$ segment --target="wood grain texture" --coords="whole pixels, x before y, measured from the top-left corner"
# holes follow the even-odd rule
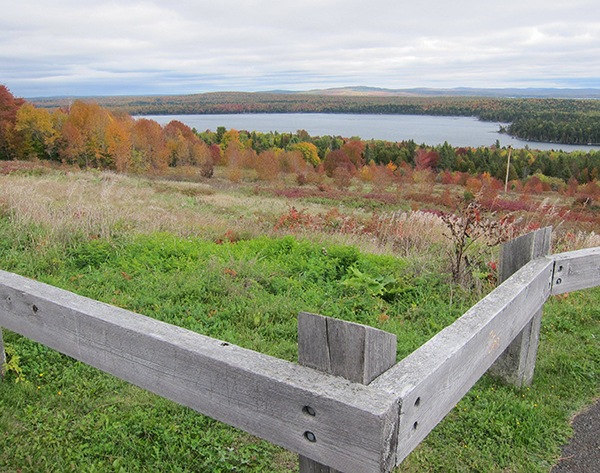
[[[555,266],[552,291],[552,295],[584,289],[597,286],[600,286],[600,247],[586,249],[552,255],[552,258],[555,262]]]
[[[518,387],[527,386],[532,384],[534,375],[537,355],[543,310],[541,309],[535,313],[531,319],[513,341],[491,367],[488,371],[490,375],[497,377],[504,383],[514,385]]]
[[[537,258],[548,255],[550,250],[552,227],[546,227],[546,228],[538,230],[516,238],[501,245],[500,250],[499,259],[498,282],[501,284],[513,274],[530,261]]]
[[[245,349],[19,276],[0,270],[0,325],[122,379],[288,449],[315,459],[343,471],[382,472],[382,443],[395,428],[398,418],[398,406],[396,396],[292,363]],[[310,442],[305,435],[308,430],[315,435],[317,442]],[[304,411],[308,405],[318,414],[312,417]]]
[[[299,458],[299,473],[336,473],[340,470],[336,470],[320,463],[310,459],[307,457],[300,455]]]
[[[298,317],[298,343],[299,363],[329,373],[363,384],[366,384],[394,365],[396,359],[397,341],[396,335],[367,326],[315,314],[301,312]],[[397,435],[397,417],[381,440],[381,472],[389,472],[395,465],[395,455]],[[299,473],[361,473],[353,464],[343,469],[335,468],[329,464],[301,455],[299,461]],[[357,425],[354,434],[359,438],[362,434],[362,428]]]
[[[370,386],[392,393],[397,397],[402,405],[396,462],[400,463],[446,415],[485,372],[540,308],[550,294],[553,264],[550,259],[541,258],[526,265],[468,311],[454,323],[440,332],[421,347],[372,382]]]
[[[320,315],[301,312],[298,318],[298,329],[299,363],[321,371],[341,377],[357,383],[368,384],[379,375],[393,366],[396,360],[396,353],[397,337],[393,334],[367,326]]]
[[[539,309],[523,329],[490,368],[488,373],[499,378],[504,382],[518,387],[530,385],[533,381],[539,341],[539,336],[543,311]],[[503,282],[531,260],[548,255],[550,250],[552,227],[547,227],[522,236],[503,244],[500,249],[499,283]]]

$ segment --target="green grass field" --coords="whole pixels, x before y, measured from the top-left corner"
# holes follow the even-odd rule
[[[297,358],[296,318],[299,311],[308,311],[370,325],[397,334],[400,360],[461,315],[493,286],[485,278],[467,290],[451,283],[446,258],[447,241],[434,238],[417,252],[394,253],[339,234],[285,234],[264,230],[275,225],[286,203],[260,198],[253,215],[248,212],[247,191],[180,192],[182,184],[157,183],[84,173],[77,176],[2,176],[4,194],[0,193],[0,268],[257,351],[293,361]],[[13,333],[3,331],[9,369],[0,387],[0,472],[129,471],[165,472],[296,471],[298,456],[121,381]],[[534,384],[528,388],[510,388],[485,375],[425,441],[396,469],[400,472],[548,472],[560,453],[559,448],[570,436],[569,418],[600,394],[600,289],[593,289],[550,299],[546,304]],[[160,224],[143,216],[142,208],[155,207],[164,220]],[[28,198],[16,199],[17,189],[28,189],[36,195],[37,208]],[[241,218],[252,223],[243,234],[235,224]]]

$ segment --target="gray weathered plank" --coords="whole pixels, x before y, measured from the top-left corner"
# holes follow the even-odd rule
[[[397,465],[403,460],[445,416],[485,372],[529,321],[532,315],[540,309],[550,293],[553,265],[552,260],[541,258],[527,264],[468,311],[454,323],[440,332],[421,347],[372,382],[369,386],[392,393],[397,396],[402,406],[398,439]]]
[[[301,312],[298,317],[298,351],[300,364],[363,384],[367,384],[394,365],[396,359],[397,341],[396,335],[367,326],[316,314]],[[382,471],[389,472],[395,464],[395,441],[398,433],[395,428],[389,431],[386,438],[381,438],[382,456],[385,460],[382,464]],[[337,473],[339,470],[300,454],[299,463],[299,473]],[[356,436],[361,436],[363,427],[355,424],[354,429]],[[340,470],[348,473],[361,471],[353,468]]]
[[[298,337],[299,363],[312,368],[362,384],[368,384],[383,372],[393,366],[396,360],[396,353],[397,337],[393,334],[367,326],[320,315],[301,312],[298,318]]]
[[[398,404],[395,396],[302,366],[245,349],[19,276],[0,270],[0,325],[122,379],[269,441],[343,471],[382,472],[390,459],[382,457],[382,444],[395,428],[398,418]],[[312,417],[304,411],[308,405],[318,414]],[[304,434],[309,431],[315,435],[316,442],[311,442]]]
[[[532,383],[535,369],[542,315],[542,308],[534,314],[529,322],[490,368],[488,373],[501,379],[506,383],[515,385],[519,387]],[[549,254],[551,241],[552,227],[547,227],[522,236],[503,244],[500,250],[499,284],[503,282],[523,266],[532,260]]]
[[[555,262],[555,266],[552,290],[552,295],[561,294],[567,292],[600,286],[600,247],[586,249],[552,255],[552,258]]]
[[[538,348],[543,310],[540,308],[508,347],[489,369],[489,374],[499,378],[502,382],[520,387],[530,385],[533,381]]]
[[[552,227],[546,227],[511,240],[501,245],[499,257],[498,283],[502,283],[527,263],[532,260],[549,254],[551,241]]]

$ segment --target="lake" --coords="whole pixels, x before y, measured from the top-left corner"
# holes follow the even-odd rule
[[[154,120],[163,125],[172,120],[178,120],[199,131],[209,130],[214,131],[220,126],[246,131],[290,133],[305,129],[311,136],[329,135],[348,137],[357,136],[365,140],[402,141],[412,139],[418,144],[437,145],[446,142],[455,147],[469,147],[490,146],[499,140],[502,147],[511,145],[515,148],[529,148],[544,150],[561,149],[568,152],[576,150],[599,150],[600,146],[569,145],[550,143],[530,142],[513,138],[499,132],[500,122],[484,122],[472,117],[449,117],[414,115],[327,114],[309,113],[292,113],[290,114],[225,114],[203,115],[149,115],[143,117]]]

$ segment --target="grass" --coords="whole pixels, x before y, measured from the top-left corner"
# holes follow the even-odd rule
[[[599,396],[600,362],[600,347],[597,340],[600,336],[600,290],[595,289],[569,294],[566,299],[553,296],[545,305],[542,330],[534,380],[530,387],[519,388],[503,385],[486,375],[469,392],[446,418],[413,453],[398,471],[404,472],[445,472],[449,471],[482,472],[548,472],[560,454],[559,448],[572,433],[569,422],[573,414]]]
[[[46,360],[38,365],[39,374],[29,384],[4,382],[0,389],[0,424],[2,431],[2,450],[0,464],[4,472],[31,471],[57,472],[76,471],[261,471],[285,471],[285,465],[292,461],[290,454],[241,432],[127,384],[59,354],[42,352],[37,356]],[[22,350],[32,354],[38,349],[21,340]],[[282,465],[278,469],[274,459]]]
[[[258,351],[293,361],[297,359],[296,316],[299,311],[310,311],[371,325],[398,334],[398,359],[407,355],[458,317],[492,286],[482,279],[480,292],[451,285],[445,272],[447,243],[433,214],[406,213],[389,216],[341,207],[296,203],[310,218],[299,225],[278,225],[281,220],[290,224],[290,202],[234,187],[142,179],[99,173],[58,173],[0,176],[0,267],[38,280]],[[18,365],[26,382],[16,382],[19,373],[11,369],[0,387],[0,470],[5,472],[74,471],[294,471],[297,461],[293,454],[123,382],[6,330],[3,335],[13,367]],[[548,472],[570,432],[569,418],[599,394],[600,358],[600,291],[595,289],[553,298],[546,303],[535,380],[530,389],[505,386],[486,375],[399,468],[397,472]],[[559,234],[554,246],[566,250],[595,241],[593,234]]]

